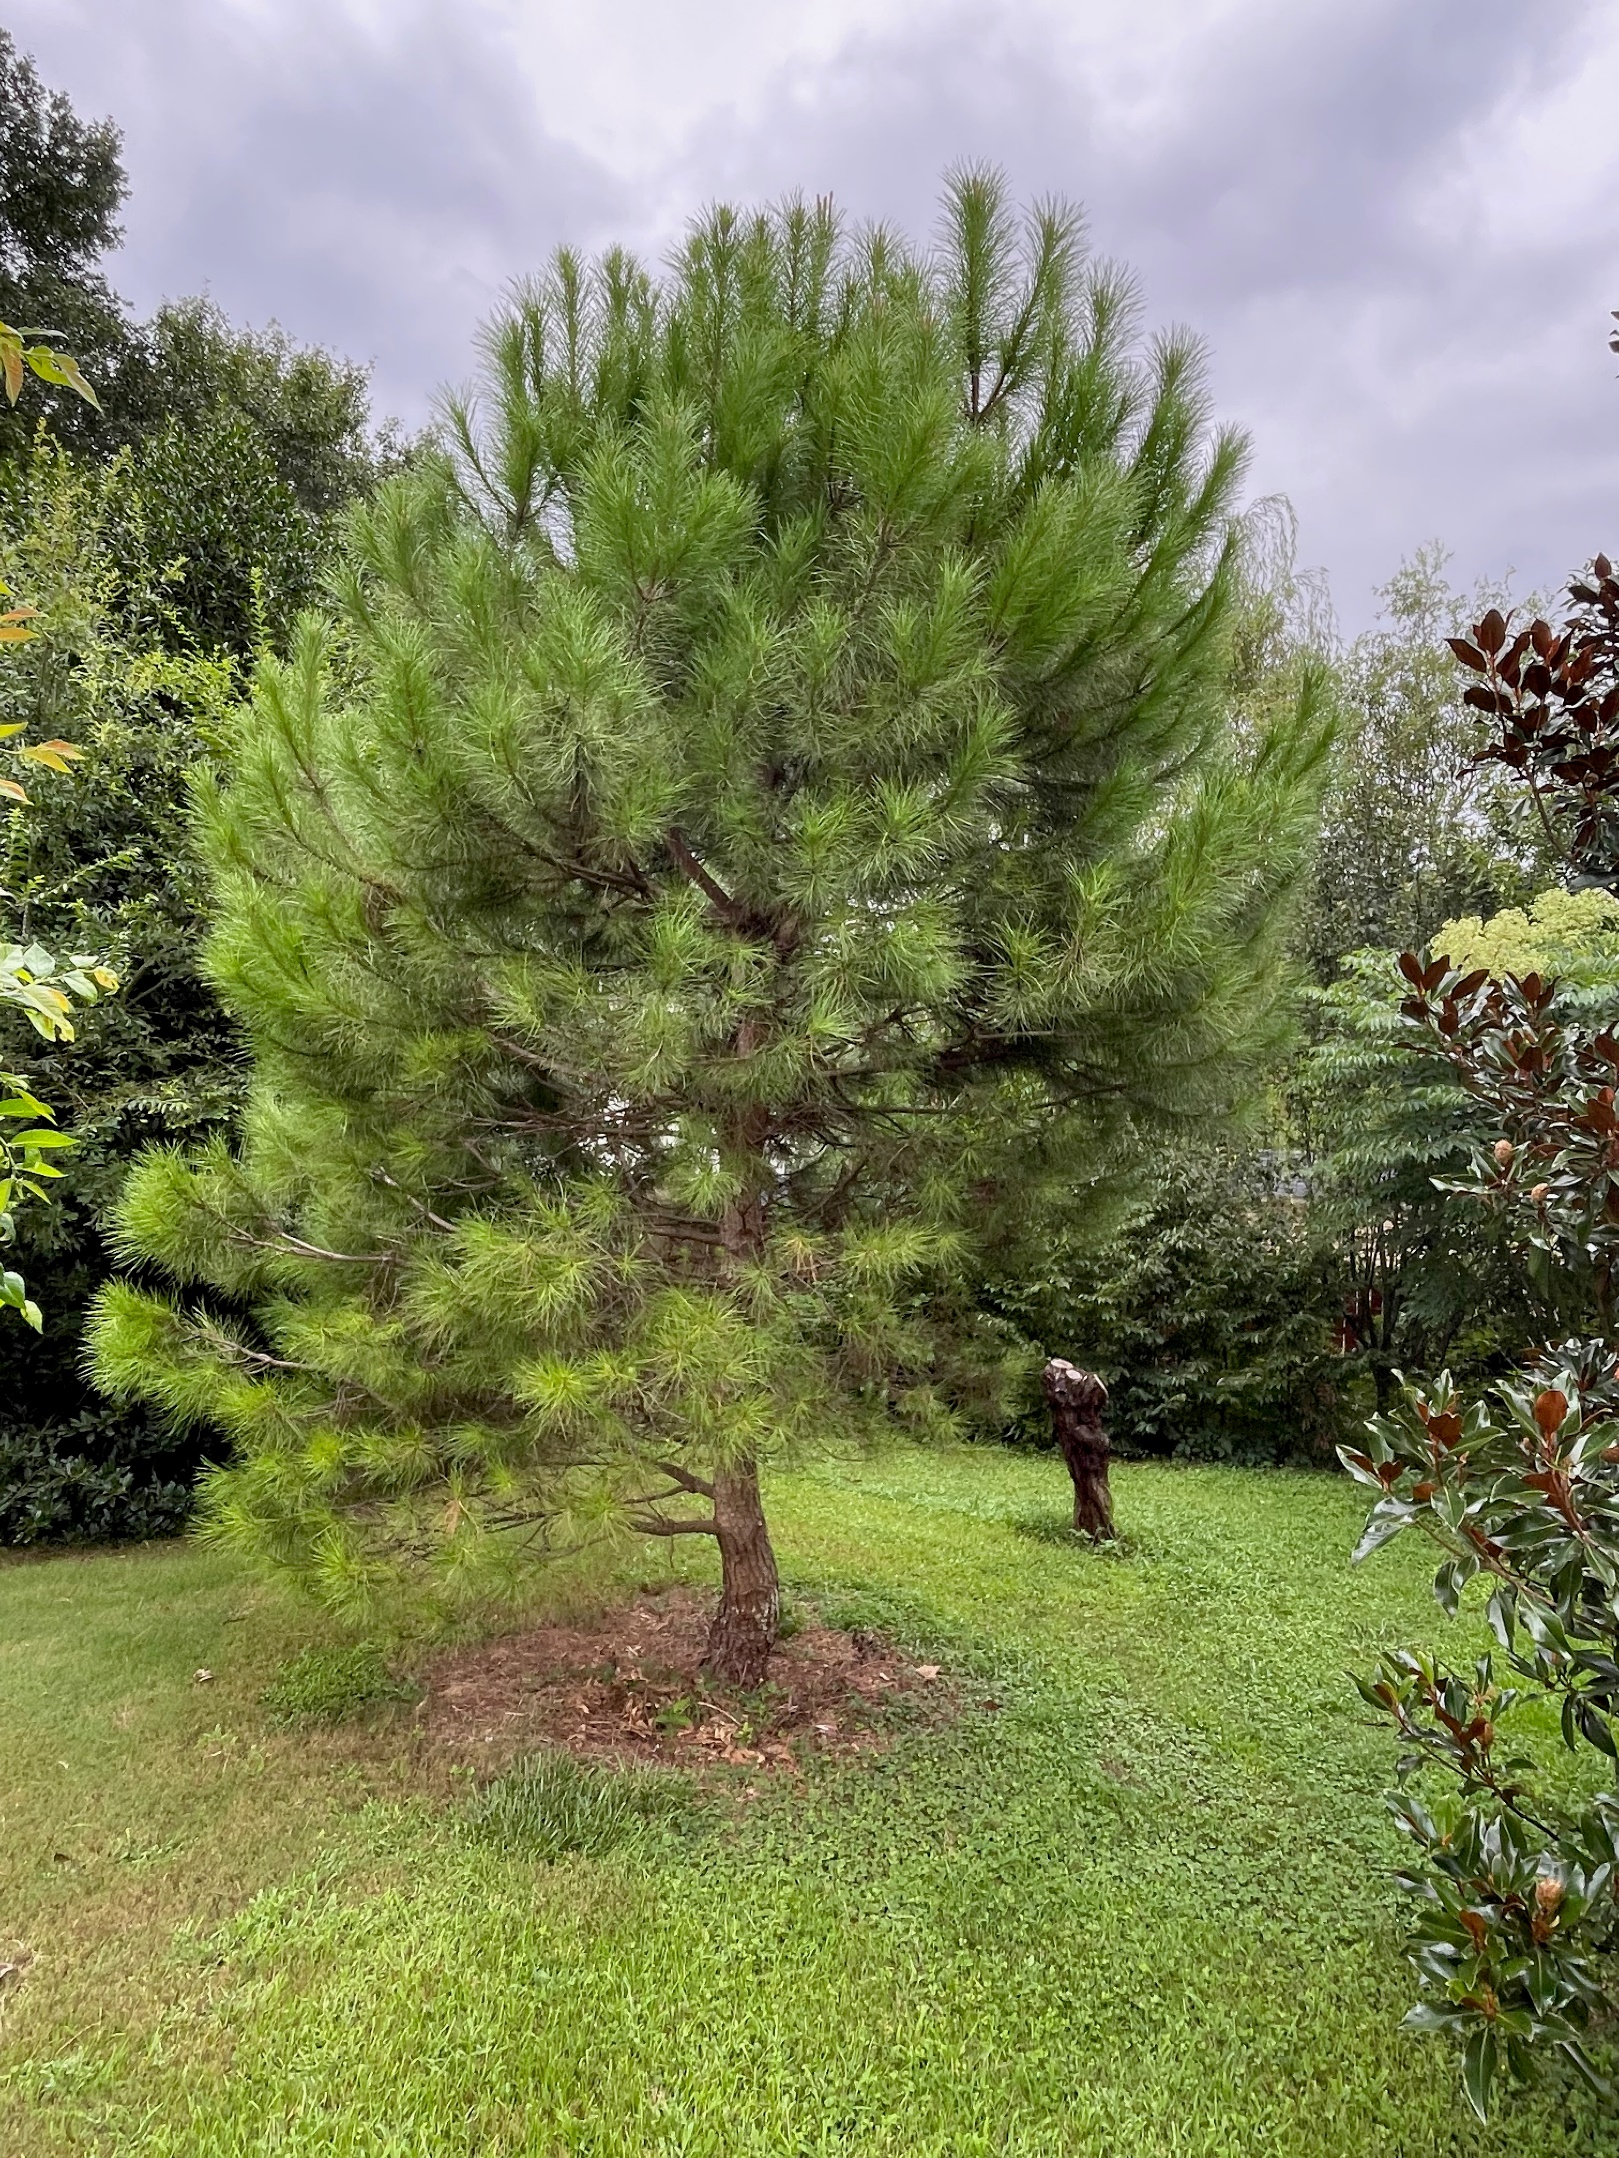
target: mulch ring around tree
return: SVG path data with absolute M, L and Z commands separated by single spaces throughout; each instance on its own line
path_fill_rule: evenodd
M 811 1619 L 774 1650 L 765 1686 L 748 1694 L 718 1686 L 701 1671 L 712 1602 L 690 1590 L 674 1589 L 607 1612 L 588 1624 L 548 1625 L 478 1645 L 441 1651 L 417 1671 L 426 1691 L 415 1720 L 433 1752 L 489 1771 L 540 1745 L 558 1746 L 579 1757 L 619 1765 L 656 1763 L 694 1770 L 717 1764 L 758 1774 L 797 1773 L 815 1755 L 849 1756 L 885 1750 L 896 1725 L 948 1720 L 957 1710 L 956 1689 L 939 1666 L 906 1658 L 878 1635 L 838 1631 Z

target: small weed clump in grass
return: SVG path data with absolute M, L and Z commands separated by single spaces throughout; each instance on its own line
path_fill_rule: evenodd
M 612 1771 L 582 1763 L 556 1750 L 535 1753 L 474 1797 L 464 1818 L 474 1834 L 505 1849 L 549 1863 L 568 1855 L 599 1857 L 628 1841 L 650 1822 L 673 1817 L 689 1807 L 692 1793 L 684 1778 L 666 1771 L 635 1769 Z
M 380 1703 L 418 1699 L 419 1689 L 391 1673 L 378 1647 L 367 1643 L 345 1648 L 308 1647 L 292 1660 L 260 1697 L 278 1721 L 292 1725 L 342 1722 Z

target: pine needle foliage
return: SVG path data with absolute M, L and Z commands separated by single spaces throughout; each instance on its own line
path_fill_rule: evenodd
M 201 840 L 215 887 L 210 974 L 253 1040 L 256 1074 L 240 1153 L 148 1154 L 121 1202 L 123 1251 L 176 1287 L 113 1286 L 95 1326 L 100 1383 L 225 1434 L 234 1455 L 205 1491 L 207 1526 L 348 1610 L 403 1578 L 429 1597 L 487 1593 L 558 1543 L 619 1527 L 717 1534 L 726 1578 L 712 1659 L 730 1677 L 758 1676 L 778 1611 L 757 1466 L 894 1416 L 950 1427 L 936 1316 L 982 1238 L 1042 1180 L 1085 1176 L 1132 1125 L 1216 1115 L 1276 1044 L 1284 914 L 1306 853 L 1327 733 L 1312 688 L 1259 738 L 1236 742 L 1223 703 L 1241 442 L 1209 428 L 1192 345 L 1140 341 L 1128 284 L 1084 261 L 1076 216 L 1048 207 L 1020 220 L 993 174 L 954 180 L 933 251 L 841 225 L 829 205 L 708 214 L 661 282 L 617 252 L 591 265 L 565 253 L 490 326 L 479 389 L 447 408 L 441 448 L 357 513 L 333 620 L 307 619 L 286 662 L 265 661 L 224 782 L 200 795 Z

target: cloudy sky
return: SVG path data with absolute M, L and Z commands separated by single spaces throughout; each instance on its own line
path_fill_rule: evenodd
M 1516 590 L 1552 584 L 1599 546 L 1619 547 L 1619 366 L 1605 345 L 1619 291 L 1619 21 L 1613 0 L 853 0 L 119 0 L 10 0 L 0 17 L 84 114 L 112 113 L 124 130 L 132 192 L 115 280 L 137 306 L 205 288 L 236 318 L 282 325 L 372 363 L 380 408 L 419 421 L 437 381 L 467 372 L 472 331 L 510 278 L 537 266 L 559 241 L 664 249 L 705 200 L 833 191 L 852 212 L 928 231 L 939 174 L 960 159 L 998 161 L 1023 195 L 1061 193 L 1085 204 L 1093 246 L 1139 272 L 1148 322 L 1188 322 L 1207 340 L 1216 406 L 1253 435 L 1252 492 L 1286 492 L 1298 509 L 1303 561 L 1325 566 L 1346 629 L 1371 619 L 1376 586 L 1423 541 L 1441 539 L 1460 583 L 1513 576 Z

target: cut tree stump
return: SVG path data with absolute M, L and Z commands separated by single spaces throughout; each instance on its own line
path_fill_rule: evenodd
M 1073 1529 L 1099 1542 L 1115 1538 L 1109 1483 L 1110 1445 L 1101 1419 L 1108 1400 L 1107 1388 L 1096 1375 L 1056 1357 L 1043 1368 L 1043 1387 L 1052 1417 L 1054 1435 L 1074 1484 Z

